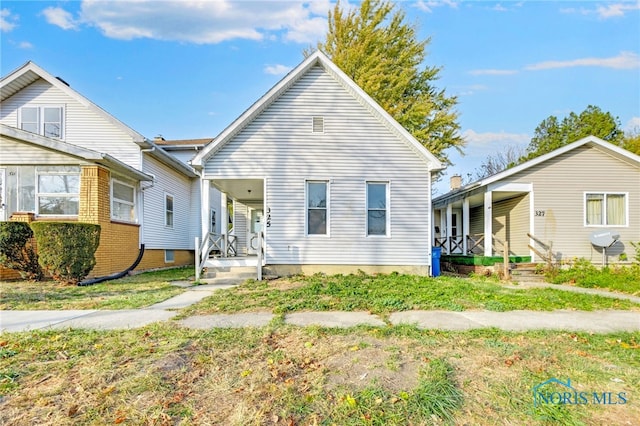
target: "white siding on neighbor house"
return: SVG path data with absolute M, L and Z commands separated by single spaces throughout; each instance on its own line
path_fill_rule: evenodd
M 196 219 L 190 217 L 193 211 L 191 201 L 192 187 L 191 180 L 149 156 L 145 155 L 143 163 L 143 171 L 155 177 L 153 186 L 144 191 L 143 241 L 148 249 L 194 249 L 194 239 L 200 228 L 199 213 Z M 171 194 L 174 199 L 174 208 L 173 227 L 165 227 L 165 194 Z
M 628 243 L 640 241 L 640 171 L 638 167 L 614 157 L 601 149 L 585 145 L 542 163 L 509 177 L 510 182 L 532 183 L 534 194 L 534 210 L 540 212 L 541 216 L 534 216 L 534 235 L 544 241 L 553 243 L 553 251 L 566 260 L 571 257 L 583 257 L 597 263 L 601 261 L 603 255 L 592 247 L 589 238 L 594 231 L 605 229 L 602 227 L 589 227 L 584 225 L 584 192 L 627 192 L 628 214 L 628 227 L 607 227 L 606 229 L 618 233 L 623 244 L 606 251 L 615 257 L 623 251 L 628 254 L 633 253 L 633 247 Z
M 75 145 L 87 148 L 96 151 L 106 153 L 135 168 L 140 169 L 140 148 L 132 141 L 132 137 L 102 116 L 44 80 L 40 79 L 3 102 L 0 114 L 0 123 L 19 129 L 18 116 L 18 110 L 24 106 L 64 106 L 63 141 Z
M 267 264 L 327 264 L 430 265 L 430 179 L 427 164 L 405 143 L 376 118 L 336 80 L 317 65 L 209 160 L 205 166 L 205 178 L 267 178 L 266 205 L 270 208 L 271 226 L 266 229 Z M 305 180 L 329 180 L 329 236 L 306 236 Z M 366 237 L 366 181 L 390 182 L 390 225 L 389 236 Z M 313 116 L 324 116 L 324 133 L 311 133 Z
M 87 162 L 59 152 L 37 147 L 33 145 L 4 137 L 0 137 L 0 164 L 5 165 L 76 165 L 88 164 Z

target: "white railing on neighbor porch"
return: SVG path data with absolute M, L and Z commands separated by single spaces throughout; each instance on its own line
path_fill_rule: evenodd
M 200 240 L 197 236 L 195 239 L 195 277 L 196 281 L 199 281 L 204 264 L 208 258 L 212 256 L 229 257 L 233 257 L 237 256 L 237 238 L 235 235 L 225 234 L 209 233 L 200 244 Z

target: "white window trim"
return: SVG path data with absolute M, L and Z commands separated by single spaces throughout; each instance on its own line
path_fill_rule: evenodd
M 331 235 L 330 228 L 330 208 L 331 204 L 330 197 L 331 192 L 330 187 L 330 179 L 314 179 L 305 179 L 304 187 L 305 193 L 304 216 L 305 236 L 311 238 L 329 238 Z M 308 229 L 308 213 L 309 209 L 308 204 L 308 183 L 325 183 L 326 187 L 326 196 L 327 200 L 326 211 L 326 234 L 309 234 Z
M 137 223 L 137 208 L 136 204 L 137 196 L 137 191 L 135 186 L 123 181 L 114 178 L 111 179 L 110 192 L 111 205 L 110 207 L 112 220 L 130 223 Z M 133 220 L 127 220 L 120 218 L 114 216 L 113 211 L 114 213 L 113 204 L 116 200 L 118 203 L 129 205 L 133 207 Z M 114 197 L 113 187 L 113 183 L 117 183 L 121 185 L 129 187 L 133 190 L 133 202 L 131 202 Z
M 165 249 L 164 252 L 164 263 L 175 263 L 175 250 L 171 249 Z M 173 257 L 172 261 L 168 259 L 167 255 L 169 252 L 172 253 Z
M 592 228 L 614 228 L 629 227 L 629 192 L 601 191 L 585 191 L 583 194 L 583 222 L 585 227 Z M 587 194 L 594 195 L 603 195 L 603 222 L 606 222 L 607 214 L 607 210 L 606 195 L 624 195 L 625 207 L 625 224 L 618 225 L 600 224 L 587 224 Z
M 391 222 L 391 212 L 390 189 L 391 184 L 390 180 L 366 180 L 365 183 L 365 198 L 364 202 L 365 206 L 365 227 L 364 232 L 366 238 L 391 238 L 391 230 L 390 226 Z M 369 209 L 368 202 L 368 184 L 386 184 L 386 220 L 385 229 L 386 233 L 383 235 L 369 235 L 368 230 L 368 213 Z
M 39 200 L 40 196 L 49 197 L 67 198 L 78 197 L 78 203 L 80 203 L 80 191 L 77 193 L 48 193 L 40 192 L 40 183 L 39 176 L 70 176 L 77 175 L 80 180 L 81 173 L 68 172 L 64 171 L 39 171 L 36 166 L 35 179 L 35 184 L 36 188 L 35 197 L 35 212 L 37 216 L 56 217 L 77 217 L 80 213 L 74 214 L 57 214 L 39 213 L 40 205 Z M 81 208 L 79 204 L 77 208 Z
M 174 195 L 170 193 L 166 192 L 164 192 L 163 202 L 164 208 L 163 212 L 164 214 L 164 226 L 167 228 L 173 229 L 175 226 L 176 219 L 175 214 L 175 205 L 176 207 L 175 199 Z M 173 202 L 173 207 L 171 211 L 172 215 L 172 223 L 169 225 L 167 222 L 167 211 L 168 213 L 167 204 L 167 197 L 171 197 L 171 198 Z
M 38 130 L 37 134 L 45 137 L 44 126 L 44 108 L 56 108 L 61 110 L 61 122 L 60 137 L 48 137 L 52 139 L 65 140 L 66 120 L 66 109 L 64 105 L 54 104 L 36 104 L 34 105 L 28 104 L 20 107 L 18 111 L 18 118 L 17 127 L 22 130 L 22 108 L 38 108 L 38 113 L 37 122 Z

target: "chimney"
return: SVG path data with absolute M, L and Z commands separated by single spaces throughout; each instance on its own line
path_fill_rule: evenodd
M 455 190 L 459 189 L 462 185 L 462 179 L 460 175 L 454 175 L 450 177 L 450 190 Z
M 154 137 L 155 142 L 156 141 L 165 141 L 165 138 L 161 135 L 160 134 Z

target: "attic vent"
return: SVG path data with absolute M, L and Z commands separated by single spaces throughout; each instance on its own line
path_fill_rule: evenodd
M 322 116 L 315 116 L 313 117 L 312 118 L 312 132 L 315 133 L 324 133 L 324 117 Z

